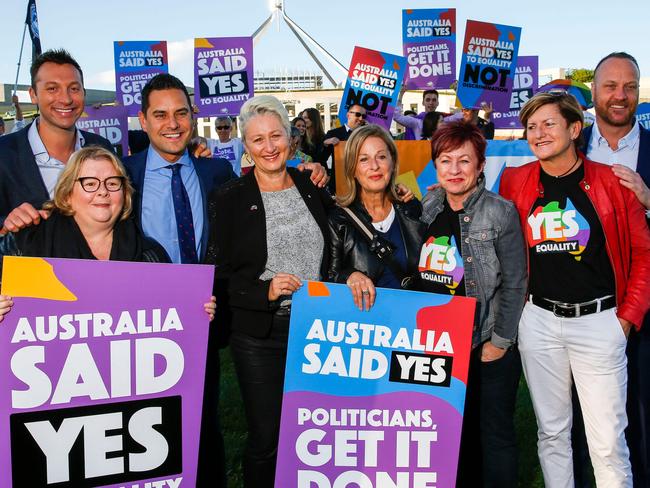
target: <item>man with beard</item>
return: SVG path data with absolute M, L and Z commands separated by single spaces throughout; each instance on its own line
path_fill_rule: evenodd
M 589 160 L 612 165 L 612 170 L 619 179 L 621 184 L 633 191 L 645 208 L 650 210 L 650 132 L 636 121 L 635 115 L 639 99 L 639 85 L 640 71 L 636 59 L 625 52 L 614 52 L 604 57 L 596 66 L 592 88 L 592 94 L 596 115 L 596 122 L 582 131 L 585 145 L 582 149 Z M 632 330 L 628 338 L 627 352 L 628 362 L 628 395 L 627 404 L 628 426 L 626 433 L 635 487 L 650 487 L 650 315 L 647 315 L 640 330 Z M 585 473 L 589 459 L 582 420 L 576 394 L 574 397 L 574 428 L 572 434 L 574 453 L 575 486 L 590 486 L 589 476 Z

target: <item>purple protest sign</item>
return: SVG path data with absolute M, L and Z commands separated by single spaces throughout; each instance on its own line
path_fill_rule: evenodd
M 492 115 L 492 119 L 496 128 L 501 129 L 507 129 L 522 128 L 519 118 L 519 113 L 524 104 L 530 99 L 537 90 L 538 86 L 538 56 L 518 56 L 514 81 L 510 99 L 509 110 L 504 112 L 495 111 Z
M 521 28 L 511 26 L 468 20 L 466 26 L 464 44 L 457 91 L 457 96 L 464 108 L 480 108 L 482 103 L 492 103 L 496 110 L 506 110 L 509 106 L 510 94 L 513 84 L 521 34 Z
M 168 66 L 167 45 L 166 41 L 114 41 L 114 53 L 116 84 L 116 102 L 125 107 L 129 116 L 137 116 L 141 106 L 141 91 L 148 80 L 160 73 L 168 73 Z
M 101 261 L 6 257 L 3 262 L 2 293 L 14 297 L 14 305 L 0 328 L 1 385 L 0 394 L 0 452 L 5 468 L 0 471 L 0 487 L 44 486 L 80 487 L 103 486 L 115 488 L 127 486 L 195 486 L 209 320 L 202 306 L 211 293 L 213 270 L 207 266 L 199 266 Z
M 376 302 L 369 311 L 361 311 L 355 306 L 348 286 L 337 284 L 309 282 L 293 295 L 275 486 L 322 488 L 357 486 L 382 488 L 387 486 L 453 488 L 455 484 L 475 306 L 473 298 L 377 288 Z
M 403 35 L 403 53 L 408 63 L 408 71 L 404 82 L 407 89 L 422 89 L 449 88 L 456 78 L 456 58 L 455 54 L 456 40 L 456 9 L 403 9 L 402 31 Z
M 128 155 L 128 118 L 126 108 L 119 106 L 104 106 L 97 108 L 90 106 L 86 106 L 81 116 L 76 123 L 77 128 L 83 130 L 97 134 L 107 139 L 113 146 L 120 157 Z
M 233 37 L 229 38 L 196 38 L 194 53 L 194 72 L 195 88 L 194 99 L 202 117 L 224 115 L 238 115 L 242 105 L 254 95 L 253 62 L 253 42 L 251 37 Z

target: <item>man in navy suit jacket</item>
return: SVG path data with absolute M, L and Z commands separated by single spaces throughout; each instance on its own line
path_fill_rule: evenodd
M 83 111 L 85 99 L 82 70 L 76 61 L 65 50 L 49 50 L 34 58 L 31 67 L 31 86 L 29 90 L 32 102 L 38 106 L 40 116 L 25 128 L 0 138 L 0 229 L 9 215 L 13 214 L 7 221 L 7 230 L 16 231 L 34 220 L 39 221 L 40 215 L 36 209 L 40 209 L 43 203 L 51 198 L 54 186 L 70 155 L 82 146 L 96 144 L 114 151 L 109 141 L 93 133 L 77 130 L 75 124 Z
M 629 54 L 622 52 L 614 52 L 603 58 L 595 69 L 592 91 L 596 115 L 596 123 L 582 131 L 584 145 L 581 149 L 589 159 L 606 164 L 611 164 L 613 172 L 620 178 L 621 184 L 631 189 L 643 205 L 650 210 L 650 133 L 636 121 L 635 114 L 639 99 L 639 83 L 640 71 L 636 60 Z M 632 467 L 634 487 L 650 487 L 650 313 L 639 331 L 632 330 L 628 338 L 627 352 L 628 362 L 628 396 L 627 403 L 628 427 L 626 434 Z M 574 400 L 574 429 L 572 433 L 574 453 L 575 487 L 591 487 L 588 472 L 589 459 L 580 412 Z
M 208 196 L 213 189 L 232 178 L 236 177 L 229 162 L 223 159 L 194 158 L 187 149 L 193 134 L 193 114 L 189 95 L 183 83 L 177 78 L 168 74 L 160 74 L 149 80 L 142 91 L 142 109 L 139 115 L 140 123 L 150 139 L 150 148 L 123 160 L 136 191 L 133 203 L 133 213 L 145 234 L 159 242 L 166 250 L 173 262 L 180 263 L 183 255 L 172 192 L 172 165 L 179 165 L 181 178 L 191 209 L 197 259 L 201 262 L 207 246 L 208 231 L 207 208 Z M 197 486 L 226 486 L 225 455 L 218 414 L 219 383 L 220 373 L 217 332 L 215 327 L 211 327 L 209 340 L 200 445 Z
M 349 106 L 347 114 L 347 119 L 346 123 L 336 128 L 330 129 L 325 135 L 323 143 L 325 147 L 324 153 L 324 164 L 329 157 L 333 159 L 330 173 L 331 179 L 329 185 L 330 193 L 334 196 L 336 188 L 336 176 L 334 154 L 334 147 L 342 141 L 347 141 L 352 131 L 358 127 L 365 125 L 366 115 L 366 109 L 362 106 L 357 104 Z

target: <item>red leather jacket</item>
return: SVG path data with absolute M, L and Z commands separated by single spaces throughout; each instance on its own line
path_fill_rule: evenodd
M 645 219 L 645 210 L 632 192 L 621 185 L 609 166 L 583 159 L 585 176 L 580 185 L 594 207 L 602 225 L 606 242 L 607 252 L 614 272 L 616 289 L 617 307 L 617 316 L 632 323 L 638 330 L 643 322 L 644 315 L 650 306 L 650 231 Z M 536 200 L 543 195 L 544 189 L 540 182 L 540 162 L 536 161 L 520 167 L 506 168 L 501 179 L 500 192 L 503 197 L 514 202 L 520 217 L 522 228 L 526 227 L 527 219 Z

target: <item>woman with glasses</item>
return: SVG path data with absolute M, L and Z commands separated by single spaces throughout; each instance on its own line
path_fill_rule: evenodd
M 639 328 L 650 303 L 650 236 L 642 206 L 631 191 L 622 186 L 610 167 L 587 160 L 577 149 L 583 124 L 582 110 L 574 97 L 568 94 L 538 93 L 525 104 L 520 114 L 530 148 L 539 160 L 520 167 L 505 169 L 500 186 L 501 194 L 514 202 L 519 214 L 527 249 L 529 274 L 528 297 L 519 325 L 519 348 L 538 424 L 538 452 L 546 486 L 570 488 L 574 485 L 570 434 L 572 422 L 571 386 L 574 382 L 579 397 L 596 482 L 599 487 L 632 487 L 632 476 L 624 431 L 627 425 L 626 406 L 626 353 L 627 335 L 633 326 Z
M 227 160 L 231 163 L 233 170 L 237 176 L 241 176 L 241 159 L 244 152 L 243 146 L 240 138 L 231 138 L 232 126 L 232 118 L 225 116 L 223 117 L 217 117 L 215 124 L 215 128 L 217 132 L 218 139 L 207 139 L 208 147 L 211 153 L 211 157 L 216 158 L 222 158 Z
M 8 233 L 0 238 L 0 268 L 3 255 L 147 262 L 170 262 L 167 253 L 158 243 L 144 236 L 130 215 L 132 210 L 133 188 L 127 178 L 123 165 L 112 152 L 97 146 L 87 146 L 74 153 L 66 165 L 57 182 L 53 199 L 45 204 L 43 216 L 48 215 L 40 224 L 28 227 L 16 233 Z M 12 303 L 8 297 L 0 295 L 0 321 L 8 311 Z M 211 302 L 204 305 L 211 319 L 214 315 L 215 305 Z

